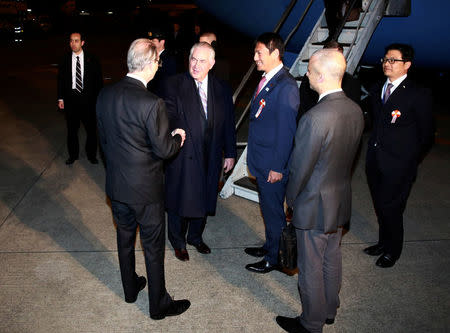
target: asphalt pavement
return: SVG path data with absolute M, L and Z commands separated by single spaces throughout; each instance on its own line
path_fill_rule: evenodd
M 56 109 L 56 65 L 67 46 L 64 36 L 52 36 L 46 40 L 29 42 L 17 47 L 1 47 L 0 112 L 0 332 L 282 332 L 274 320 L 277 315 L 296 316 L 301 312 L 296 275 L 291 276 L 275 271 L 261 276 L 250 272 L 243 267 L 255 260 L 244 253 L 244 247 L 262 244 L 264 237 L 264 226 L 258 204 L 235 196 L 225 200 L 219 198 L 216 216 L 209 218 L 204 237 L 213 252 L 208 255 L 198 254 L 193 247 L 187 247 L 191 258 L 188 262 L 177 261 L 167 241 L 165 265 L 167 290 L 175 299 L 188 298 L 192 304 L 189 310 L 180 316 L 153 322 L 149 317 L 147 287 L 135 304 L 124 303 L 118 263 L 114 223 L 104 190 L 105 174 L 103 166 L 89 164 L 83 151 L 73 166 L 65 166 L 67 155 L 64 115 Z M 378 231 L 364 172 L 366 133 L 353 179 L 353 205 L 350 229 L 342 239 L 343 275 L 341 303 L 334 325 L 324 327 L 324 332 L 450 332 L 450 326 L 450 175 L 450 130 L 448 113 L 436 114 L 439 139 L 421 165 L 404 215 L 405 241 L 402 257 L 392 269 L 382 269 L 375 266 L 375 259 L 364 254 L 361 250 L 377 241 Z M 130 39 L 126 36 L 98 36 L 87 43 L 86 48 L 97 54 L 102 61 L 105 83 L 116 81 L 125 73 L 125 58 Z M 138 240 L 136 249 L 137 273 L 145 273 L 142 249 Z M 86 136 L 81 128 L 80 138 L 83 143 Z

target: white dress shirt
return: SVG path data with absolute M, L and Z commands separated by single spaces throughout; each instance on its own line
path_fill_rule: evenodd
M 280 64 L 267 73 L 264 73 L 263 76 L 264 78 L 265 76 L 266 80 L 263 85 L 260 90 L 261 92 L 266 85 L 271 79 L 272 78 L 283 68 L 283 63 L 282 63 Z
M 382 90 L 381 97 L 382 101 L 384 99 L 384 95 L 387 88 L 387 86 L 390 82 L 393 86 L 391 88 L 390 92 L 392 96 L 392 94 L 396 88 L 400 85 L 402 81 L 406 79 L 407 75 L 408 74 L 405 74 L 392 82 L 391 83 L 389 79 L 387 79 L 384 85 Z
M 333 93 L 342 91 L 342 89 L 340 88 L 336 89 L 335 89 L 327 91 L 321 94 L 320 95 L 318 101 L 318 102 L 323 98 L 328 95 Z

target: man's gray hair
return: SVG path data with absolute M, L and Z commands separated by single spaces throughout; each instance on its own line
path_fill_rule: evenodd
M 133 41 L 129 48 L 127 55 L 127 62 L 128 70 L 130 73 L 143 71 L 145 67 L 149 64 L 154 60 L 157 53 L 155 48 L 149 39 L 141 38 L 142 39 L 137 39 Z
M 189 59 L 191 59 L 193 53 L 196 48 L 205 48 L 209 50 L 210 51 L 210 55 L 209 60 L 212 61 L 215 59 L 215 53 L 214 49 L 209 43 L 205 42 L 199 42 L 195 44 L 194 44 L 191 49 L 190 52 Z

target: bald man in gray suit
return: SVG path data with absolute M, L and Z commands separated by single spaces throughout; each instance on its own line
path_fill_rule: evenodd
M 291 157 L 286 196 L 287 205 L 293 208 L 293 223 L 296 229 L 297 241 L 299 277 L 298 281 L 303 311 L 299 317 L 291 318 L 280 316 L 276 318 L 278 324 L 289 332 L 321 332 L 325 323 L 332 324 L 336 315 L 339 299 L 338 295 L 341 283 L 342 262 L 340 248 L 340 242 L 342 235 L 342 226 L 351 218 L 351 171 L 362 133 L 364 121 L 360 107 L 345 95 L 341 88 L 342 79 L 347 65 L 344 56 L 338 51 L 325 49 L 317 52 L 310 59 L 307 75 L 312 89 L 319 93 L 319 102 L 301 118 L 296 134 L 294 147 Z

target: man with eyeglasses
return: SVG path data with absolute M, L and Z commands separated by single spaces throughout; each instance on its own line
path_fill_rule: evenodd
M 137 299 L 139 292 L 147 286 L 145 277 L 137 275 L 135 268 L 135 255 L 136 233 L 138 225 L 144 253 L 148 282 L 150 317 L 155 320 L 160 320 L 168 316 L 176 316 L 186 311 L 191 303 L 187 300 L 172 300 L 165 287 L 164 262 L 165 236 L 165 221 L 163 195 L 164 187 L 163 161 L 177 153 L 185 141 L 185 131 L 181 129 L 170 130 L 164 102 L 146 89 L 146 85 L 154 76 L 158 68 L 158 56 L 155 48 L 148 39 L 137 39 L 130 46 L 127 56 L 128 75 L 117 83 L 106 87 L 99 94 L 96 108 L 100 140 L 106 160 L 106 192 L 111 201 L 112 212 L 117 226 L 117 242 L 120 270 L 126 303 L 134 303 Z
M 403 44 L 391 44 L 386 49 L 385 56 L 381 60 L 382 66 L 386 81 L 378 83 L 370 92 L 373 120 L 373 128 L 369 142 L 366 158 L 366 172 L 368 183 L 379 225 L 379 238 L 376 244 L 364 249 L 365 253 L 372 256 L 379 256 L 376 265 L 383 268 L 392 267 L 401 256 L 403 241 L 403 214 L 411 188 L 416 177 L 418 165 L 424 157 L 433 141 L 432 99 L 430 90 L 420 86 L 408 77 L 408 72 L 412 64 L 414 52 L 411 46 Z
M 227 84 L 212 75 L 210 71 L 215 62 L 215 51 L 209 43 L 199 41 L 191 49 L 189 59 L 189 71 L 184 73 L 173 76 L 166 81 L 163 90 L 170 122 L 172 128 L 180 127 L 186 129 L 186 140 L 183 148 L 166 166 L 166 181 L 165 202 L 168 215 L 168 238 L 175 252 L 176 258 L 182 261 L 189 261 L 186 244 L 192 245 L 200 254 L 208 254 L 212 251 L 205 243 L 202 236 L 205 228 L 207 216 L 215 214 L 221 168 L 227 173 L 233 168 L 236 156 L 236 142 L 234 112 L 231 90 Z

